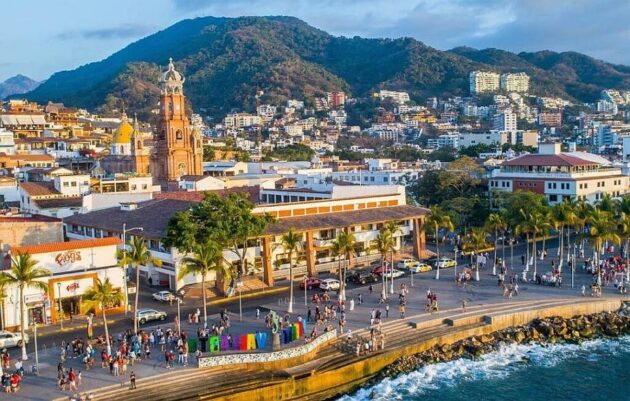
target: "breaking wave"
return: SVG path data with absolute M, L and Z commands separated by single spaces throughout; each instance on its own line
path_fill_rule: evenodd
M 362 388 L 354 393 L 340 397 L 338 401 L 389 400 L 408 400 L 435 390 L 452 387 L 470 382 L 498 379 L 505 379 L 532 366 L 545 367 L 553 367 L 562 362 L 571 359 L 582 359 L 586 361 L 596 361 L 628 351 L 630 344 L 630 336 L 614 339 L 598 339 L 584 342 L 580 345 L 572 344 L 556 344 L 506 345 L 499 350 L 485 355 L 478 360 L 461 359 L 443 363 L 439 363 L 425 366 L 411 373 L 392 378 L 387 378 L 372 387 Z

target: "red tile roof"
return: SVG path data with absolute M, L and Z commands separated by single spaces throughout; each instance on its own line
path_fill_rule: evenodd
M 36 254 L 61 251 L 77 249 L 97 247 L 122 244 L 122 240 L 116 237 L 108 237 L 104 238 L 99 238 L 83 240 L 76 240 L 72 241 L 47 243 L 36 245 L 12 247 L 11 252 L 12 254 L 23 253 Z
M 204 198 L 206 193 L 215 193 L 220 196 L 224 196 L 230 193 L 245 193 L 249 195 L 249 200 L 253 203 L 259 203 L 260 186 L 245 186 L 243 187 L 237 187 L 220 190 L 198 191 L 185 191 L 167 192 L 153 193 L 153 199 L 170 199 L 194 202 L 201 202 Z
M 539 154 L 531 154 L 525 155 L 503 162 L 503 166 L 581 166 L 596 165 L 599 164 L 576 157 L 563 154 L 555 154 L 551 155 Z
M 61 195 L 59 194 L 61 193 L 54 188 L 54 183 L 50 182 L 23 182 L 18 185 L 31 196 Z

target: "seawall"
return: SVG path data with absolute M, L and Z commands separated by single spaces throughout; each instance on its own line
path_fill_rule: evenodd
M 279 381 L 275 380 L 261 386 L 241 387 L 238 391 L 219 396 L 213 395 L 204 396 L 200 393 L 198 399 L 206 400 L 239 401 L 306 400 L 324 400 L 352 390 L 372 378 L 380 371 L 401 357 L 426 351 L 436 345 L 451 344 L 469 337 L 488 334 L 511 327 L 524 325 L 536 319 L 554 316 L 568 318 L 578 315 L 587 315 L 618 310 L 621 305 L 620 299 L 588 299 L 567 303 L 555 304 L 551 301 L 543 306 L 515 306 L 514 310 L 501 311 L 487 314 L 480 312 L 459 319 L 455 318 L 445 322 L 449 326 L 440 332 L 424 333 L 420 330 L 410 343 L 378 353 L 352 359 L 337 366 L 331 366 L 319 371 L 315 366 L 312 370 L 304 369 Z M 440 326 L 445 319 L 437 318 L 421 324 L 419 328 Z

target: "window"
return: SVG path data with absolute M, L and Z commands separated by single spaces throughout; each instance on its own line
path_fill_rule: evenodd
M 65 181 L 64 183 L 63 181 L 63 186 L 65 187 L 69 187 L 69 182 Z
M 549 195 L 549 201 L 552 202 L 556 202 L 557 200 L 557 195 L 553 194 L 551 195 Z
M 177 130 L 176 133 L 176 140 L 181 140 L 183 139 L 183 135 L 181 130 Z
M 132 186 L 131 184 L 131 190 L 136 190 L 137 189 L 137 185 L 133 184 Z
M 77 186 L 77 182 L 76 181 L 72 181 L 71 184 L 72 187 L 76 187 Z
M 148 188 L 148 184 L 143 184 L 142 187 L 143 190 L 146 190 Z

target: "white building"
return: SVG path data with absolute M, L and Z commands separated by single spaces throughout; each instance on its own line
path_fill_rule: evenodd
M 470 93 L 473 95 L 481 93 L 495 92 L 499 90 L 500 86 L 500 76 L 498 73 L 483 71 L 472 71 L 469 75 Z
M 245 113 L 234 113 L 232 114 L 228 114 L 224 119 L 224 124 L 226 128 L 245 128 L 253 126 L 261 125 L 262 121 L 261 117 L 257 115 L 253 115 Z
M 457 149 L 460 147 L 459 140 L 459 134 L 441 134 L 437 139 L 436 147 L 438 148 L 449 147 Z
M 3 153 L 7 155 L 15 155 L 16 153 L 14 134 L 10 131 L 0 127 L 0 153 Z
M 95 285 L 97 279 L 109 279 L 115 289 L 120 289 L 124 294 L 124 271 L 119 266 L 116 257 L 116 248 L 123 242 L 116 237 L 98 238 L 92 239 L 50 243 L 28 246 L 12 247 L 10 251 L 12 256 L 22 253 L 29 253 L 40 267 L 50 271 L 50 276 L 39 279 L 49 287 L 47 294 L 38 288 L 26 287 L 24 295 L 26 320 L 30 325 L 36 322 L 40 324 L 48 325 L 56 323 L 60 315 L 59 310 L 63 311 L 65 316 L 85 314 L 89 312 L 83 301 L 82 296 L 91 287 Z M 10 285 L 5 291 L 6 295 L 3 305 L 4 328 L 17 329 L 20 324 L 20 311 L 19 292 L 17 286 Z M 113 313 L 124 311 L 124 304 L 114 305 L 109 311 Z
M 500 78 L 500 86 L 502 90 L 509 92 L 521 92 L 526 93 L 529 89 L 529 77 L 526 73 L 523 72 L 519 73 L 510 73 L 502 74 Z
M 629 177 L 623 173 L 621 168 L 613 167 L 609 161 L 596 155 L 583 152 L 564 153 L 560 151 L 560 144 L 539 144 L 539 154 L 529 154 L 517 157 L 503 163 L 500 169 L 496 169 L 491 172 L 489 183 L 490 190 L 502 192 L 529 191 L 545 195 L 551 205 L 567 199 L 577 200 L 581 199 L 594 203 L 602 199 L 605 193 L 615 197 L 622 196 L 628 192 Z
M 410 101 L 410 95 L 406 92 L 395 91 L 385 90 L 380 90 L 377 94 L 381 101 L 387 99 L 391 99 L 399 104 L 403 104 Z
M 499 131 L 505 131 L 512 132 L 517 131 L 517 115 L 509 109 L 495 115 L 493 119 L 493 129 Z

